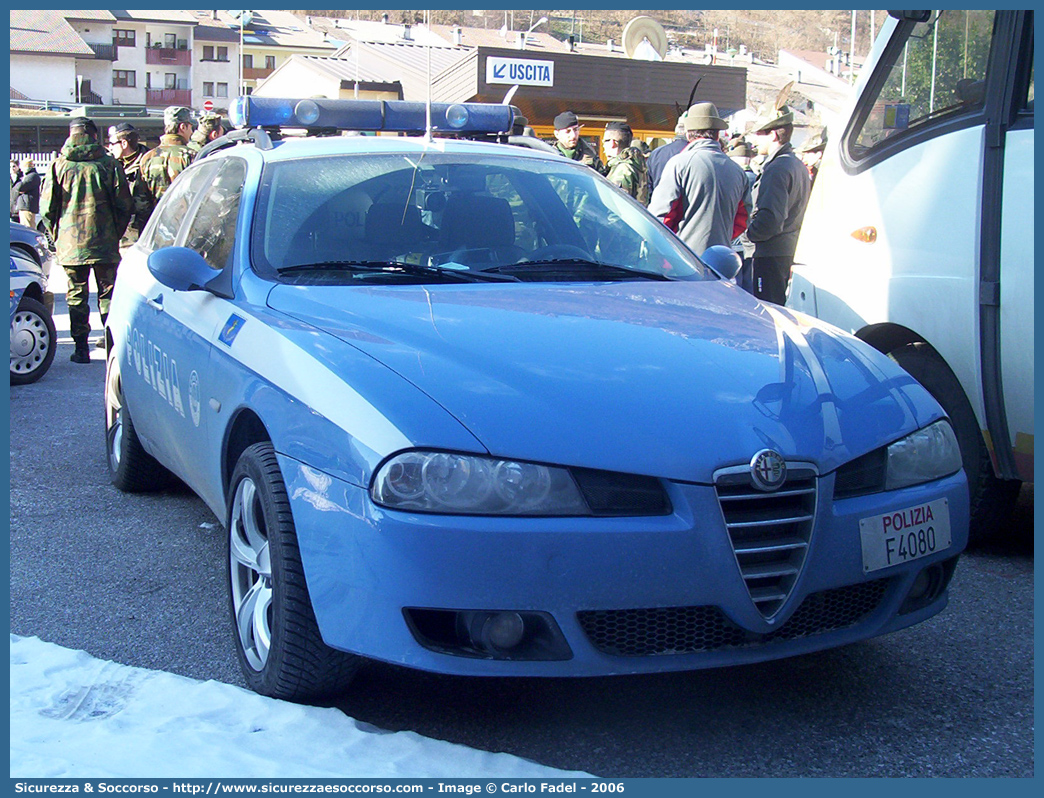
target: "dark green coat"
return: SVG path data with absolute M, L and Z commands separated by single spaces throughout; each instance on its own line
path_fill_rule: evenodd
M 120 258 L 119 244 L 130 220 L 133 206 L 128 183 L 120 165 L 100 144 L 84 135 L 77 134 L 69 137 L 57 159 L 51 164 L 41 203 L 43 219 L 55 242 L 58 263 L 63 266 L 80 266 L 98 264 L 117 264 Z

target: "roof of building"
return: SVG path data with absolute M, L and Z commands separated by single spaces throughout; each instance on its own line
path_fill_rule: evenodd
M 194 39 L 211 42 L 239 42 L 239 30 L 238 25 L 226 11 L 215 11 L 192 10 L 188 12 L 194 16 L 198 24 L 193 33 Z
M 513 48 L 517 46 L 518 37 L 522 35 L 523 31 L 508 31 L 502 36 L 500 30 L 444 25 L 433 25 L 431 30 L 451 45 L 454 43 L 454 31 L 460 29 L 461 47 L 478 47 Z M 569 47 L 567 43 L 559 40 L 544 31 L 532 31 L 526 37 L 526 50 L 537 52 L 569 52 Z
M 252 22 L 244 29 L 243 40 L 245 46 L 264 46 L 327 50 L 332 52 L 336 46 L 325 40 L 323 34 L 308 27 L 290 11 L 261 10 L 253 12 Z M 239 27 L 237 21 L 225 12 L 219 12 L 223 17 L 227 16 L 234 30 L 238 33 Z
M 10 49 L 11 53 L 31 53 L 41 55 L 76 56 L 93 57 L 94 52 L 73 28 L 63 15 L 63 11 L 49 10 L 11 10 Z
M 316 72 L 340 81 L 354 82 L 393 83 L 398 77 L 391 77 L 387 69 L 375 69 L 372 63 L 361 59 L 357 65 L 355 58 L 351 56 L 340 58 L 294 54 L 290 60 L 306 67 Z
M 357 47 L 360 64 L 367 63 L 372 80 L 386 82 L 398 81 L 402 84 L 404 100 L 425 100 L 428 92 L 429 56 L 431 77 L 436 76 L 468 55 L 473 50 L 448 47 L 430 47 L 413 44 L 396 44 L 372 42 L 352 42 L 339 49 L 333 56 L 338 60 L 354 65 Z
M 113 16 L 113 12 L 106 10 L 59 10 L 57 13 L 61 14 L 66 20 L 91 21 L 114 22 L 116 18 Z
M 305 16 L 303 24 L 308 24 L 317 31 L 324 33 L 331 39 L 347 42 L 352 40 L 376 43 L 399 44 L 414 44 L 438 46 L 450 46 L 450 42 L 434 33 L 428 31 L 424 25 L 409 25 L 409 39 L 405 38 L 407 32 L 405 24 L 399 23 L 346 19 L 312 16 Z M 297 19 L 301 20 L 303 15 L 299 15 Z
M 111 12 L 117 20 L 122 20 L 138 22 L 162 22 L 186 25 L 197 25 L 197 20 L 190 12 L 179 10 L 154 10 L 115 10 Z

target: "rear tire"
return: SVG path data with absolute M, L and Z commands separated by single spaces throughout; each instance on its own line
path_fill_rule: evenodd
M 57 345 L 57 335 L 55 326 L 50 312 L 44 304 L 28 296 L 23 296 L 16 310 L 11 328 L 10 384 L 15 385 L 31 384 L 40 379 L 49 369 L 54 359 Z
M 290 504 L 272 444 L 265 442 L 249 446 L 241 456 L 232 475 L 228 513 L 228 547 L 229 603 L 239 662 L 248 686 L 259 694 L 294 701 L 308 701 L 339 692 L 349 684 L 359 665 L 359 657 L 330 648 L 323 641 L 313 611 L 300 556 Z
M 914 343 L 900 348 L 890 353 L 890 357 L 922 384 L 942 406 L 951 421 L 960 447 L 964 469 L 968 479 L 971 509 L 970 542 L 980 543 L 999 533 L 1001 528 L 1010 516 L 1017 500 L 1021 485 L 1021 481 L 999 479 L 994 473 L 992 462 L 973 410 L 959 382 L 945 361 L 926 344 Z
M 137 435 L 122 393 L 122 385 L 116 356 L 110 352 L 106 367 L 105 396 L 106 430 L 105 434 L 107 463 L 111 482 L 120 491 L 131 493 L 154 492 L 169 486 L 174 482 L 173 475 L 144 449 Z

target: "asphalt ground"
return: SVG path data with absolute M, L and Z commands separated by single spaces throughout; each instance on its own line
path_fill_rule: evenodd
M 832 651 L 757 665 L 677 674 L 589 679 L 500 679 L 439 676 L 368 662 L 347 692 L 334 703 L 356 719 L 390 731 L 406 730 L 491 751 L 504 751 L 549 765 L 611 777 L 975 776 L 1026 777 L 1034 775 L 1033 493 L 1027 486 L 1003 541 L 965 553 L 952 583 L 950 605 L 941 615 L 908 630 Z M 125 664 L 243 685 L 235 660 L 225 588 L 223 527 L 204 504 L 184 487 L 152 495 L 124 495 L 110 486 L 105 463 L 103 404 L 104 353 L 93 348 L 91 365 L 73 365 L 63 293 L 55 297 L 60 346 L 52 370 L 36 384 L 10 388 L 10 627 L 14 634 L 30 635 Z

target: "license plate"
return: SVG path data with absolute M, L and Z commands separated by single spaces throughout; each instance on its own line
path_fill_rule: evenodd
M 860 527 L 864 572 L 868 573 L 928 556 L 949 547 L 951 543 L 951 533 L 947 499 L 939 499 L 931 502 L 860 520 Z

